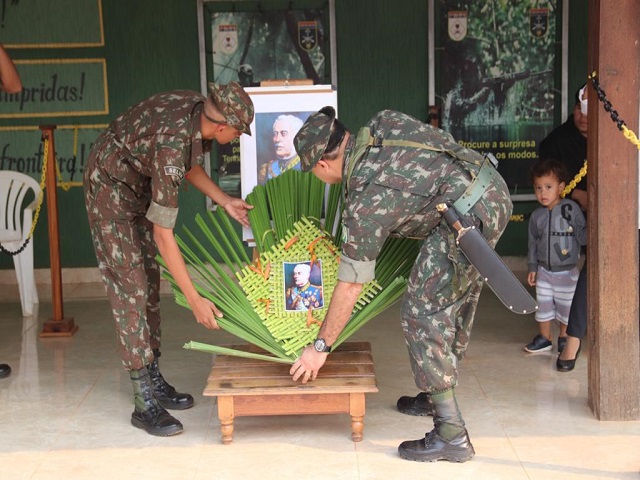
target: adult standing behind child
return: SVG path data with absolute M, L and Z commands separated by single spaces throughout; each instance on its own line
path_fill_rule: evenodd
M 588 97 L 586 84 L 576 92 L 573 112 L 563 124 L 552 131 L 540 144 L 539 158 L 554 158 L 564 163 L 567 167 L 570 177 L 576 180 L 576 185 L 569 194 L 571 199 L 579 203 L 586 215 L 587 205 L 587 174 L 581 169 L 586 165 L 588 120 L 587 115 Z M 571 308 L 567 330 L 567 340 L 566 347 L 558 357 L 556 365 L 559 372 L 568 372 L 574 369 L 581 346 L 581 340 L 585 337 L 587 326 L 587 261 L 581 270 Z M 587 253 L 586 248 L 584 252 L 586 258 Z
M 578 262 L 580 258 L 581 246 L 586 244 L 586 220 L 579 205 L 574 201 L 562 197 L 567 175 L 567 169 L 563 163 L 552 159 L 543 159 L 533 165 L 531 175 L 535 195 L 541 206 L 532 213 L 529 221 L 528 238 L 528 285 L 536 287 L 538 307 L 535 317 L 538 323 L 539 333 L 524 348 L 525 352 L 536 353 L 551 350 L 553 345 L 551 327 L 551 321 L 555 319 L 559 324 L 558 352 L 562 352 L 566 343 L 569 314 L 579 275 Z

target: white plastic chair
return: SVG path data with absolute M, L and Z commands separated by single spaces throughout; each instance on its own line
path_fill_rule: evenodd
M 0 244 L 9 251 L 15 251 L 21 248 L 28 236 L 32 223 L 33 213 L 38 204 L 41 190 L 38 182 L 29 176 L 15 171 L 1 170 L 0 175 Z M 31 239 L 25 249 L 20 253 L 13 256 L 20 296 L 23 316 L 31 316 L 33 312 L 33 305 L 39 302 L 35 280 L 34 269 L 33 239 Z M 23 202 L 27 193 L 32 190 L 35 196 L 33 201 L 27 206 L 23 208 Z

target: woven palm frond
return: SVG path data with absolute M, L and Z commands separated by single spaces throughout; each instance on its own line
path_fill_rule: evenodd
M 254 189 L 246 201 L 255 207 L 249 214 L 256 250 L 253 262 L 249 258 L 239 233 L 222 209 L 196 217 L 196 222 L 207 242 L 205 247 L 188 228 L 183 228 L 186 238 L 176 235 L 179 245 L 199 293 L 216 304 L 224 316 L 217 321 L 220 327 L 240 338 L 265 350 L 266 354 L 257 358 L 293 364 L 306 345 L 313 341 L 324 319 L 337 279 L 340 245 L 340 211 L 341 185 L 333 185 L 327 195 L 325 187 L 315 176 L 297 171 L 289 171 Z M 376 280 L 365 285 L 349 322 L 336 342 L 336 348 L 368 321 L 399 299 L 406 287 L 406 280 L 419 249 L 418 241 L 404 239 L 388 239 L 377 261 Z M 310 289 L 299 296 L 304 305 L 298 309 L 286 300 L 294 288 L 291 282 L 291 272 L 294 266 L 304 263 L 311 272 Z M 223 354 L 235 354 L 218 346 L 189 342 L 185 348 Z M 162 273 L 172 284 L 176 302 L 188 308 L 186 300 L 166 268 Z

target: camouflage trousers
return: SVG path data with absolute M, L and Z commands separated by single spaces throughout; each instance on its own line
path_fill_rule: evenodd
M 412 271 L 402 305 L 402 324 L 415 382 L 419 390 L 433 394 L 448 390 L 457 386 L 458 372 L 458 363 L 465 355 L 469 342 L 475 314 L 483 283 L 478 273 L 455 243 L 455 238 L 451 228 L 443 220 L 424 241 Z M 484 233 L 490 244 L 495 245 L 507 224 L 511 211 L 509 201 L 507 207 L 502 209 Z
M 159 349 L 161 336 L 159 302 L 160 269 L 155 259 L 158 250 L 152 237 L 153 225 L 143 214 L 134 212 L 122 204 L 130 193 L 126 185 L 106 178 L 90 159 L 85 172 L 85 199 L 93 243 L 100 271 L 109 298 L 116 327 L 119 348 L 124 368 L 128 370 L 137 370 L 153 362 L 153 349 Z

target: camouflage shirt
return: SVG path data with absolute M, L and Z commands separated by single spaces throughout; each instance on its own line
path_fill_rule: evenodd
M 179 187 L 186 174 L 195 164 L 203 165 L 204 153 L 211 149 L 211 141 L 203 140 L 201 135 L 200 118 L 205 98 L 197 92 L 187 91 L 173 91 L 155 95 L 131 107 L 115 119 L 95 143 L 89 162 L 89 177 L 92 182 L 107 184 L 114 182 L 129 187 L 120 191 L 131 191 L 131 198 L 118 202 L 118 206 L 96 205 L 98 215 L 109 218 L 122 209 L 146 214 L 148 220 L 167 228 L 173 228 L 177 217 Z
M 346 185 L 346 200 L 342 219 L 344 234 L 338 278 L 343 281 L 363 283 L 374 278 L 375 261 L 388 235 L 424 239 L 442 221 L 435 207 L 437 203 L 453 202 L 459 198 L 472 181 L 473 176 L 479 169 L 478 165 L 457 159 L 447 154 L 421 148 L 402 146 L 370 146 L 364 151 L 356 148 L 345 154 L 343 177 Z M 456 144 L 451 135 L 402 113 L 386 110 L 374 116 L 366 126 L 374 138 L 393 141 L 409 141 L 454 150 L 481 163 L 483 158 L 480 154 Z M 473 209 L 473 213 L 488 218 L 492 216 L 492 211 L 483 211 L 484 205 Z M 506 202 L 510 203 L 507 190 L 503 194 Z

